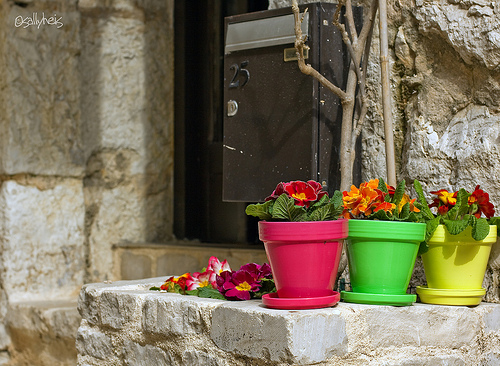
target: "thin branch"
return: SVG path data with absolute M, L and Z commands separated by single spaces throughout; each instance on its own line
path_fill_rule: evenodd
M 369 30 L 364 47 L 363 59 L 362 70 L 362 78 L 360 81 L 360 89 L 365 91 L 366 83 L 366 76 L 368 65 L 369 56 L 375 22 L 372 21 Z M 361 129 L 364 122 L 367 111 L 366 100 L 360 100 L 360 104 L 362 105 L 358 120 L 353 123 L 353 147 L 355 143 L 361 132 Z M 376 12 L 376 8 L 377 0 L 372 1 L 372 8 L 375 8 L 375 14 Z M 374 14 L 372 11 L 372 19 L 374 19 Z
M 309 75 L 313 77 L 324 86 L 340 98 L 342 103 L 349 102 L 352 98 L 346 93 L 327 79 L 310 65 L 305 63 L 304 53 L 304 49 L 309 48 L 305 44 L 305 39 L 302 34 L 302 30 L 301 25 L 303 21 L 304 17 L 300 17 L 298 5 L 296 0 L 293 1 L 292 9 L 294 14 L 295 26 L 295 31 L 296 37 L 295 44 L 296 52 L 298 60 L 298 66 L 302 73 Z
M 349 31 L 351 35 L 352 41 L 353 44 L 356 45 L 358 41 L 358 35 L 355 24 L 354 20 L 354 16 L 352 11 L 352 7 L 351 0 L 345 0 L 346 15 L 346 19 L 348 26 Z

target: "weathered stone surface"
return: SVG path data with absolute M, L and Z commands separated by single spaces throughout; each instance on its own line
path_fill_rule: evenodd
M 88 327 L 85 325 L 85 321 L 82 321 L 82 325 L 78 329 L 78 333 L 76 339 L 76 345 L 79 355 L 88 355 L 99 359 L 104 360 L 108 359 L 113 353 L 113 346 L 110 337 L 105 334 Z
M 121 275 L 121 279 L 126 280 L 138 279 L 151 277 L 152 273 L 151 271 L 152 263 L 152 259 L 145 255 L 136 255 L 129 251 L 127 251 L 122 254 L 121 259 L 121 269 L 120 271 Z M 181 273 L 179 272 L 171 272 L 174 273 Z
M 122 320 L 113 320 L 121 327 L 110 327 L 109 323 L 89 322 L 84 318 L 93 316 L 90 312 L 82 312 L 83 318 L 78 337 L 79 365 L 107 365 L 110 359 L 116 364 L 134 364 L 142 359 L 157 364 L 189 365 L 193 364 L 234 366 L 253 365 L 365 365 L 471 365 L 494 364 L 500 352 L 500 305 L 484 303 L 474 308 L 421 304 L 405 307 L 398 307 L 341 303 L 332 308 L 309 310 L 275 310 L 264 307 L 260 301 L 232 302 L 148 291 L 149 286 L 161 284 L 161 278 L 135 281 L 122 281 L 110 284 L 91 284 L 84 287 L 81 293 L 91 293 L 91 296 L 81 295 L 80 300 L 87 299 L 88 304 L 81 304 L 80 308 L 103 308 L 102 296 L 109 294 L 122 303 L 120 312 L 113 313 L 114 318 L 121 316 Z M 101 345 L 106 350 L 110 341 L 113 346 L 113 355 L 105 360 L 100 359 L 106 352 L 97 348 Z
M 150 365 L 170 365 L 175 364 L 170 354 L 168 354 L 160 348 L 149 345 L 142 346 L 142 345 L 126 340 L 123 347 L 124 359 L 125 365 L 135 366 Z
M 85 268 L 83 227 L 84 219 L 84 209 L 82 183 L 78 180 L 69 179 L 59 181 L 51 187 L 42 190 L 32 186 L 25 186 L 13 181 L 4 181 L 0 188 L 0 198 L 3 223 L 2 237 L 3 259 L 2 271 L 3 286 L 11 301 L 59 298 L 70 298 L 77 295 L 83 282 Z
M 142 327 L 145 332 L 155 334 L 161 334 L 165 336 L 186 336 L 203 333 L 209 333 L 211 326 L 211 311 L 216 307 L 220 305 L 220 301 L 211 299 L 202 299 L 195 297 L 190 297 L 180 300 L 181 295 L 172 295 L 174 296 L 160 297 L 156 296 L 146 298 L 143 308 L 142 319 Z
M 81 318 L 76 310 L 76 300 L 71 301 L 35 301 L 11 303 L 6 319 L 6 324 L 12 341 L 9 350 L 13 365 L 71 365 L 76 358 L 75 337 Z
M 324 311 L 320 315 L 313 312 L 278 312 L 256 306 L 260 302 L 247 302 L 220 306 L 213 311 L 211 337 L 217 346 L 225 350 L 250 357 L 303 365 L 321 361 L 333 355 L 342 355 L 347 352 L 347 341 L 344 322 L 336 310 Z
M 500 64 L 500 17 L 494 11 L 492 3 L 475 4 L 469 1 L 460 0 L 437 3 L 427 3 L 423 1 L 417 1 L 414 10 L 414 16 L 419 21 L 418 25 L 423 34 L 430 33 L 435 33 L 447 41 L 467 64 L 480 63 L 492 70 L 497 69 Z
M 458 347 L 468 345 L 478 336 L 480 331 L 479 316 L 476 312 L 465 307 L 431 307 L 416 303 L 414 306 L 397 308 L 389 307 L 381 307 L 365 309 L 366 320 L 369 325 L 368 333 L 375 348 L 394 346 L 398 347 L 405 346 L 425 346 L 448 347 L 452 344 Z
M 2 149 L 0 156 L 0 173 L 9 174 L 25 173 L 70 176 L 82 176 L 84 169 L 84 158 L 80 123 L 78 55 L 80 50 L 79 33 L 80 16 L 76 8 L 76 1 L 53 1 L 49 4 L 40 0 L 34 7 L 27 8 L 16 5 L 12 2 L 5 2 L 4 9 L 8 15 L 2 25 L 5 35 L 2 41 L 8 52 L 2 52 L 3 75 L 0 79 L 0 89 L 3 93 L 0 120 L 0 138 Z M 20 23 L 20 18 L 33 18 L 36 12 L 39 21 L 44 16 L 49 17 L 56 13 L 63 26 L 45 24 L 28 26 Z
M 125 241 L 134 242 L 156 242 L 171 239 L 173 218 L 172 212 L 173 168 L 173 39 L 168 36 L 173 31 L 173 3 L 123 1 L 108 3 L 84 1 L 79 3 L 79 8 L 82 13 L 82 73 L 86 75 L 81 88 L 83 137 L 85 144 L 85 156 L 88 161 L 85 182 L 87 217 L 86 229 L 90 247 L 90 276 L 93 281 L 110 279 L 113 268 L 111 246 Z M 101 17 L 103 11 L 107 16 Z
M 188 365 L 221 366 L 231 366 L 229 361 L 217 356 L 212 353 L 204 351 L 192 350 L 186 350 L 182 355 L 182 364 Z
M 121 329 L 133 320 L 134 316 L 139 313 L 142 305 L 142 297 L 132 295 L 127 292 L 117 292 L 119 291 L 112 292 L 106 291 L 101 294 L 99 303 L 100 319 L 101 324 L 108 326 L 115 329 Z

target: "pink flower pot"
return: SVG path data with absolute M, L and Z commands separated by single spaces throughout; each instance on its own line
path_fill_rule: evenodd
M 342 250 L 343 240 L 348 234 L 348 224 L 346 219 L 332 221 L 292 222 L 271 222 L 263 221 L 259 222 L 259 239 L 264 242 L 267 256 L 271 266 L 279 298 L 312 298 L 332 295 Z

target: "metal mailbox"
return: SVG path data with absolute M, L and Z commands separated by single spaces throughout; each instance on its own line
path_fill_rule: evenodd
M 341 119 L 341 107 L 339 99 L 311 77 L 301 73 L 297 64 L 294 46 L 295 39 L 293 14 L 290 8 L 233 16 L 225 18 L 224 96 L 225 110 L 223 124 L 224 133 L 223 148 L 223 200 L 251 202 L 263 201 L 280 181 L 301 180 L 315 180 L 323 183 L 330 193 L 340 185 L 339 154 Z M 310 48 L 306 61 L 335 84 L 344 87 L 347 75 L 349 58 L 339 32 L 331 22 L 337 5 L 328 3 L 307 4 L 308 12 L 302 25 L 303 34 L 308 37 L 307 44 Z M 357 23 L 361 22 L 361 10 L 356 8 Z

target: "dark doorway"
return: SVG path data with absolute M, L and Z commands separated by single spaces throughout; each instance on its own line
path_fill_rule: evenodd
M 236 243 L 256 243 L 256 223 L 244 214 L 245 202 L 222 202 L 222 168 L 223 110 L 222 96 L 223 90 L 224 17 L 268 9 L 268 1 L 258 0 L 175 0 L 175 169 L 174 192 L 174 232 L 178 239 L 198 239 L 203 242 Z

